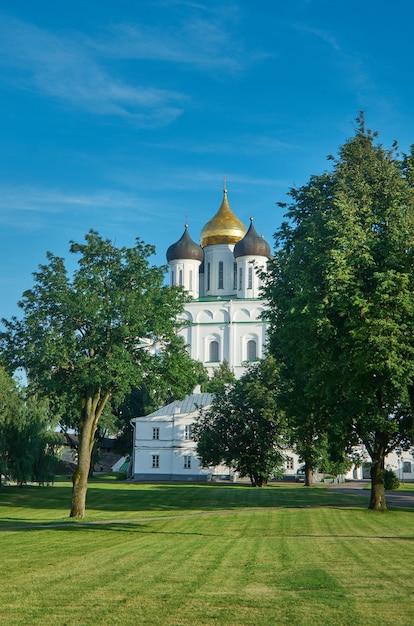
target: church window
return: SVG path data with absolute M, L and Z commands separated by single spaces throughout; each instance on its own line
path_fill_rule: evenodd
M 215 362 L 219 361 L 219 346 L 218 341 L 211 341 L 209 348 L 209 359 L 210 361 Z
M 159 468 L 159 455 L 152 455 L 152 468 Z
M 189 290 L 191 291 L 193 288 L 193 272 L 191 269 L 189 272 Z
M 253 285 L 253 270 L 252 266 L 249 266 L 248 271 L 248 289 L 252 289 Z
M 183 286 L 183 271 L 181 268 L 179 271 L 179 285 L 182 286 Z
M 151 437 L 155 440 L 159 440 L 160 436 L 159 438 L 160 431 L 159 427 L 155 427 L 151 430 L 153 430 L 153 437 Z
M 257 350 L 256 341 L 254 340 L 249 340 L 247 343 L 247 361 L 253 361 L 257 360 Z
M 207 265 L 207 291 L 211 290 L 210 289 L 211 271 L 211 265 L 209 262 Z
M 236 290 L 237 290 L 237 264 L 235 261 L 233 269 L 233 289 Z
M 220 261 L 218 265 L 218 287 L 219 289 L 223 289 L 223 273 L 224 275 L 223 266 L 223 261 Z
M 171 275 L 171 286 L 174 286 L 175 276 L 174 272 L 172 270 Z
M 185 457 L 184 455 L 184 469 L 190 469 L 191 467 L 191 457 L 190 455 L 186 455 Z
M 239 290 L 243 289 L 242 288 L 243 282 L 243 271 L 241 267 L 239 269 Z
M 188 440 L 192 439 L 192 425 L 185 425 L 185 430 L 184 437 L 187 441 Z

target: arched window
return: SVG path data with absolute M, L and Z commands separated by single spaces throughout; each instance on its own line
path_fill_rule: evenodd
M 183 271 L 181 268 L 179 271 L 179 285 L 182 286 L 183 286 Z
M 215 341 L 215 340 L 210 342 L 209 351 L 209 361 L 215 362 L 219 361 L 219 345 L 218 341 Z
M 193 272 L 191 269 L 189 272 L 189 290 L 191 291 L 193 288 Z
M 211 266 L 209 262 L 207 265 L 207 291 L 211 290 L 210 289 L 211 271 Z
M 238 263 L 234 262 L 233 271 L 233 289 L 236 290 L 237 290 L 237 264 Z
M 239 269 L 239 290 L 241 290 L 243 285 L 243 271 L 241 266 Z
M 249 340 L 247 343 L 247 361 L 253 361 L 257 360 L 257 345 L 255 340 Z

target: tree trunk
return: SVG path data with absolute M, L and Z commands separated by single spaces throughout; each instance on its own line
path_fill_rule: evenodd
M 100 416 L 107 401 L 110 396 L 110 391 L 107 391 L 101 399 L 100 389 L 93 392 L 86 393 L 82 401 L 82 412 L 79 433 L 78 464 L 77 468 L 73 476 L 72 499 L 70 517 L 79 518 L 83 518 L 85 514 L 88 477 L 91 463 L 91 455 L 94 442 L 94 438 Z
M 383 511 L 387 510 L 384 483 L 384 456 L 382 455 L 372 460 L 371 472 L 371 495 L 369 509 L 379 511 Z
M 313 482 L 313 476 L 312 469 L 306 462 L 305 464 L 305 486 L 311 487 L 314 483 Z
M 87 485 L 91 461 L 91 450 L 94 440 L 93 415 L 89 415 L 81 425 L 79 434 L 78 465 L 73 476 L 72 501 L 70 517 L 83 518 L 85 513 L 86 503 Z

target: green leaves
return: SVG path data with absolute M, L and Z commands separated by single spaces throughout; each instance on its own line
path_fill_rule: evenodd
M 223 462 L 230 467 L 235 467 L 243 477 L 248 475 L 253 485 L 258 486 L 265 484 L 282 462 L 281 448 L 285 425 L 283 415 L 277 406 L 277 396 L 278 370 L 273 360 L 270 356 L 266 361 L 261 361 L 258 365 L 251 368 L 241 379 L 221 388 L 214 398 L 211 408 L 201 415 L 194 429 L 194 437 L 198 442 L 197 451 L 205 465 L 217 465 Z
M 296 426 L 315 424 L 321 437 L 335 420 L 351 442 L 355 430 L 364 442 L 377 441 L 377 451 L 371 446 L 374 455 L 406 438 L 407 418 L 407 389 L 414 377 L 414 342 L 412 330 L 414 321 L 413 283 L 414 201 L 412 183 L 412 156 L 400 160 L 395 146 L 390 151 L 375 143 L 377 136 L 366 129 L 361 115 L 355 135 L 342 146 L 330 172 L 312 177 L 307 185 L 290 191 L 293 202 L 287 213 L 288 220 L 276 234 L 277 247 L 264 294 L 269 304 L 266 314 L 270 321 L 269 348 L 282 364 L 282 377 L 290 383 L 283 386 L 290 389 L 291 398 L 285 397 L 288 413 Z M 296 400 L 302 393 L 304 397 L 303 403 Z

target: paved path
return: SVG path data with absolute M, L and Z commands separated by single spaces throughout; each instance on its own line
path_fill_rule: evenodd
M 347 482 L 331 486 L 330 489 L 343 493 L 347 493 L 351 495 L 365 496 L 369 499 L 371 490 L 366 488 L 370 486 L 370 481 L 366 480 L 367 481 L 357 481 Z M 414 491 L 387 491 L 386 494 L 387 505 L 392 506 L 414 507 Z

